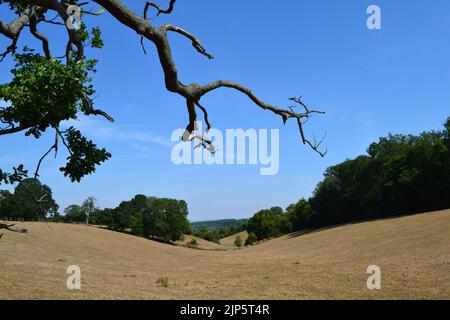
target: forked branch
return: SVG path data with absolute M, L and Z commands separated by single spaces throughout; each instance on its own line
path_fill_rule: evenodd
M 157 11 L 157 16 L 158 16 L 163 13 L 164 14 L 169 14 L 173 11 L 176 0 L 171 0 L 169 5 L 168 9 L 165 10 L 161 8 L 158 4 L 151 2 L 147 2 L 144 9 L 144 16 L 146 20 L 147 18 L 147 12 L 149 8 L 150 7 L 154 7 L 158 12 Z

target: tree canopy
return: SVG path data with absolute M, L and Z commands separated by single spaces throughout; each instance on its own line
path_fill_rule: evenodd
M 80 114 L 103 117 L 110 121 L 115 121 L 109 114 L 95 106 L 95 89 L 93 79 L 98 61 L 89 57 L 94 49 L 103 49 L 102 30 L 97 25 L 89 26 L 84 18 L 88 15 L 94 18 L 102 14 L 109 14 L 120 26 L 134 30 L 137 34 L 137 44 L 142 46 L 143 54 L 146 54 L 145 46 L 147 41 L 155 45 L 164 76 L 166 90 L 181 96 L 185 101 L 188 117 L 188 123 L 182 138 L 185 142 L 197 139 L 201 141 L 200 145 L 210 150 L 212 143 L 207 137 L 194 133 L 197 127 L 198 112 L 202 113 L 208 130 L 211 128 L 207 110 L 201 103 L 201 99 L 207 94 L 220 88 L 228 88 L 236 90 L 245 95 L 260 108 L 281 117 L 284 123 L 293 118 L 300 131 L 301 141 L 323 156 L 326 152 L 319 149 L 321 142 L 311 142 L 306 136 L 303 129 L 304 121 L 315 114 L 324 112 L 311 109 L 299 98 L 289 98 L 298 109 L 293 106 L 281 108 L 263 101 L 249 89 L 238 83 L 227 80 L 217 80 L 204 85 L 194 82 L 186 84 L 181 81 L 173 56 L 168 34 L 174 33 L 187 39 L 198 53 L 209 59 L 214 58 L 203 46 L 198 38 L 188 31 L 170 24 L 155 26 L 148 18 L 150 10 L 154 10 L 157 16 L 164 14 L 168 15 L 175 11 L 176 0 L 171 0 L 166 10 L 155 3 L 143 1 L 141 14 L 135 13 L 119 0 L 0 0 L 0 5 L 2 12 L 8 11 L 16 17 L 9 23 L 0 19 L 0 34 L 10 40 L 10 44 L 0 56 L 1 61 L 12 57 L 14 65 L 11 71 L 11 81 L 0 85 L 0 99 L 6 103 L 7 107 L 0 107 L 0 135 L 20 133 L 38 139 L 48 131 L 54 131 L 54 142 L 38 161 L 33 178 L 39 178 L 39 170 L 44 159 L 53 151 L 57 153 L 62 143 L 68 154 L 66 165 L 59 170 L 73 181 L 79 181 L 86 175 L 93 173 L 96 167 L 111 157 L 110 153 L 87 138 L 75 127 L 64 129 L 60 126 L 63 121 L 77 118 Z M 62 28 L 67 34 L 65 43 L 60 46 L 65 55 L 56 56 L 50 43 L 51 36 L 42 33 L 43 25 L 49 26 L 52 33 Z M 0 171 L 0 183 L 16 183 L 28 175 L 30 171 L 21 164 L 9 171 Z M 21 34 L 28 32 L 37 40 L 38 46 L 34 47 L 29 43 L 23 44 Z M 99 11 L 90 11 L 86 8 L 95 5 L 99 6 Z
M 163 198 L 147 197 L 143 195 L 137 195 L 129 201 L 123 201 L 119 206 L 114 209 L 110 209 L 96 210 L 90 217 L 90 223 L 106 226 L 110 229 L 150 238 L 158 239 L 166 242 L 179 240 L 183 234 L 190 233 L 190 225 L 187 218 L 188 214 L 187 202 L 179 200 Z
M 418 135 L 407 135 L 391 134 L 370 145 L 366 154 L 330 167 L 324 172 L 324 178 L 317 186 L 311 198 L 301 199 L 296 203 L 291 205 L 283 212 L 274 208 L 257 212 L 248 222 L 248 230 L 254 234 L 259 241 L 281 233 L 324 227 L 345 223 L 370 219 L 374 219 L 446 209 L 450 208 L 450 118 L 444 123 L 444 130 L 425 132 Z
M 29 178 L 20 182 L 15 189 L 14 193 L 10 193 L 9 191 L 0 191 L 0 217 L 5 217 L 17 220 L 28 220 L 26 221 L 45 219 L 48 215 L 53 216 L 58 215 L 58 211 L 59 207 L 56 203 L 52 196 L 52 191 L 50 187 L 33 178 Z

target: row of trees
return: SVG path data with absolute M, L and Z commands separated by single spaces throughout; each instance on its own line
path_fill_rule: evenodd
M 165 198 L 147 197 L 143 195 L 136 195 L 132 200 L 122 202 L 116 209 L 111 209 L 95 210 L 91 215 L 89 220 L 91 224 L 101 225 L 113 230 L 130 233 L 138 236 L 142 236 L 162 240 L 167 242 L 179 240 L 183 234 L 191 233 L 189 222 L 187 218 L 188 214 L 188 209 L 186 201 Z
M 93 197 L 88 197 L 82 204 L 81 206 L 75 204 L 67 207 L 64 211 L 64 216 L 58 216 L 54 221 L 56 220 L 60 222 L 73 223 L 83 223 L 87 224 L 91 223 L 92 218 L 96 212 L 101 211 L 97 206 L 97 199 Z
M 93 224 L 104 226 L 112 230 L 131 233 L 135 235 L 159 239 L 165 241 L 175 241 L 180 239 L 183 233 L 191 233 L 190 223 L 187 218 L 188 214 L 187 202 L 180 200 L 150 197 L 138 195 L 131 200 L 122 202 L 116 209 L 99 209 L 95 198 L 89 197 L 80 205 L 73 204 L 64 209 L 64 215 L 59 215 L 58 211 L 59 207 L 53 198 L 51 188 L 36 179 L 31 178 L 24 180 L 18 184 L 13 193 L 6 190 L 0 190 L 0 218 L 6 220 L 15 220 L 34 221 L 43 220 L 56 222 Z
M 202 238 L 208 241 L 219 243 L 219 239 L 227 237 L 234 234 L 238 233 L 247 229 L 247 220 L 243 219 L 241 220 L 231 220 L 230 224 L 226 226 L 217 227 L 213 226 L 209 228 L 206 226 L 207 222 L 204 222 L 200 228 L 196 228 L 197 230 L 194 229 L 195 223 L 193 225 L 193 235 L 197 237 Z M 216 221 L 211 221 L 212 224 Z M 227 221 L 226 219 L 222 221 Z
M 369 146 L 367 154 L 328 168 L 325 173 L 323 181 L 318 184 L 311 198 L 303 199 L 291 205 L 284 211 L 278 207 L 259 211 L 248 222 L 248 231 L 255 234 L 258 240 L 265 239 L 285 233 L 306 229 L 325 227 L 355 221 L 396 216 L 450 208 L 450 118 L 448 118 L 443 130 L 427 132 L 417 135 L 390 135 Z

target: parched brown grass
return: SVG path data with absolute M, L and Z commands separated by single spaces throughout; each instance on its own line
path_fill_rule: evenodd
M 25 223 L 19 225 L 29 229 L 29 234 L 19 234 L 6 231 L 0 242 L 0 299 L 311 299 L 439 299 L 450 299 L 450 210 L 426 214 L 348 225 L 298 236 L 285 236 L 257 246 L 240 250 L 222 251 L 205 251 L 167 245 L 132 236 L 91 227 L 59 224 Z M 382 290 L 369 291 L 366 287 L 367 267 L 374 264 L 380 266 L 382 273 Z M 81 266 L 82 290 L 68 290 L 66 286 L 66 268 L 70 265 Z M 157 280 L 167 277 L 167 286 L 158 285 Z
M 201 238 L 190 235 L 184 235 L 184 240 L 182 240 L 175 242 L 176 245 L 183 246 L 188 246 L 189 243 L 193 240 L 195 240 L 197 244 L 196 248 L 202 250 L 215 250 L 222 251 L 226 250 L 235 249 L 231 246 L 228 246 L 208 241 Z
M 243 231 L 238 233 L 237 233 L 221 239 L 219 240 L 222 245 L 227 246 L 234 246 L 235 241 L 238 236 L 241 238 L 243 244 L 244 244 L 248 237 L 248 235 L 247 231 Z

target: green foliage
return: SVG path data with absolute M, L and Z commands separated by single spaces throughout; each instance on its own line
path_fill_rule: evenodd
M 198 245 L 197 241 L 195 240 L 197 239 L 193 239 L 187 243 L 187 246 L 191 248 L 196 248 Z
M 83 94 L 92 95 L 94 91 L 87 72 L 93 67 L 85 63 L 71 63 L 67 65 L 55 59 L 48 60 L 30 50 L 22 54 L 15 54 L 16 66 L 11 71 L 14 77 L 10 83 L 0 85 L 0 99 L 10 103 L 12 105 L 0 109 L 0 118 L 4 123 L 13 124 L 29 128 L 25 135 L 32 135 L 37 138 L 50 126 L 55 128 L 61 121 L 76 118 L 77 110 L 82 108 L 80 101 Z
M 24 170 L 24 166 L 22 164 L 17 167 L 18 168 L 13 167 L 13 172 L 11 173 L 3 172 L 0 168 L 0 185 L 3 181 L 3 183 L 8 184 L 13 184 L 21 181 L 27 176 L 28 172 L 27 170 Z
M 317 186 L 310 200 L 302 199 L 288 207 L 285 214 L 280 208 L 259 211 L 248 222 L 248 231 L 255 234 L 256 239 L 263 240 L 279 234 L 312 228 L 323 227 L 366 219 L 372 219 L 445 209 L 450 208 L 450 118 L 447 118 L 442 131 L 425 132 L 417 136 L 409 135 L 389 135 L 370 145 L 366 154 L 330 167 L 325 171 L 324 178 Z
M 42 184 L 36 179 L 29 178 L 24 180 L 18 184 L 13 194 L 6 191 L 0 191 L 0 216 L 7 217 L 14 219 L 21 219 L 29 221 L 44 219 L 47 215 L 56 216 L 59 207 L 53 198 L 51 188 Z
M 253 245 L 253 243 L 255 243 L 258 239 L 255 233 L 251 232 L 249 232 L 247 240 L 246 239 L 245 245 Z
M 109 228 L 112 228 L 113 222 L 113 209 L 106 208 L 106 209 L 101 210 L 97 210 L 92 213 L 89 218 L 89 222 L 94 225 L 105 226 Z
M 311 206 L 307 200 L 301 199 L 295 204 L 288 206 L 287 211 L 287 216 L 290 222 L 292 230 L 298 230 L 305 226 L 305 225 L 310 219 L 313 213 Z
M 161 277 L 157 279 L 156 283 L 158 286 L 166 288 L 169 287 L 169 281 L 168 277 Z
M 112 217 L 112 223 L 111 229 L 122 231 L 127 231 L 133 234 L 141 236 L 144 235 L 144 227 L 143 214 L 147 207 L 148 206 L 147 197 L 140 195 L 136 195 L 132 200 L 128 201 L 123 201 L 118 207 L 113 210 Z
M 105 226 L 113 230 L 130 233 L 135 235 L 148 237 L 167 242 L 180 240 L 182 235 L 190 233 L 190 226 L 187 218 L 188 212 L 187 203 L 182 200 L 148 197 L 141 195 L 137 195 L 131 200 L 120 203 L 118 207 L 114 209 L 106 209 L 102 210 L 94 209 L 90 216 L 90 223 Z
M 372 219 L 445 209 L 450 207 L 450 118 L 448 118 L 442 131 L 425 132 L 417 136 L 409 135 L 391 135 L 379 139 L 377 143 L 371 144 L 366 155 L 345 161 L 326 170 L 323 181 L 318 184 L 312 198 L 307 201 L 303 199 L 295 205 L 291 205 L 287 210 L 293 225 L 293 230 L 321 227 L 367 219 Z
M 85 223 L 87 218 L 87 215 L 85 211 L 81 206 L 75 205 L 71 205 L 65 209 L 64 212 L 64 222 L 69 223 Z
M 283 210 L 279 207 L 274 207 L 267 210 L 262 210 L 256 213 L 253 217 L 249 219 L 248 224 L 248 231 L 255 234 L 258 240 L 268 239 L 272 237 L 280 234 L 280 221 L 284 221 L 284 215 Z
M 207 241 L 213 242 L 218 244 L 220 243 L 219 238 L 219 233 L 215 230 L 208 230 L 204 228 L 196 232 L 194 232 L 194 236 L 201 238 Z
M 234 242 L 234 245 L 240 248 L 241 246 L 242 248 L 243 242 L 240 236 L 237 236 Z
M 104 44 L 104 43 L 101 37 L 101 32 L 100 28 L 96 27 L 93 27 L 91 33 L 91 47 L 95 48 L 99 48 L 99 49 L 103 48 Z
M 218 231 L 221 237 L 225 237 L 245 230 L 246 226 L 247 219 L 239 219 L 241 220 L 233 219 L 224 219 L 220 220 L 206 221 L 192 222 L 191 224 L 193 232 L 197 232 L 203 229 L 210 230 L 214 230 Z
M 94 108 L 92 97 L 95 93 L 91 76 L 96 70 L 97 60 L 81 57 L 81 60 L 75 61 L 76 52 L 72 51 L 72 59 L 56 58 L 49 59 L 29 48 L 25 47 L 22 52 L 13 55 L 15 63 L 14 67 L 11 71 L 12 79 L 9 83 L 0 84 L 0 101 L 6 102 L 6 107 L 0 107 L 0 123 L 6 125 L 0 129 L 9 133 L 24 131 L 26 136 L 32 136 L 38 139 L 49 128 L 59 128 L 59 124 L 63 121 L 71 119 L 76 119 L 79 112 L 89 115 Z M 59 169 L 74 182 L 79 182 L 82 177 L 95 172 L 95 167 L 112 157 L 106 150 L 97 148 L 95 144 L 81 135 L 76 129 L 71 128 L 64 134 L 67 141 L 67 145 L 70 154 L 67 165 Z M 104 44 L 101 35 L 101 28 L 93 27 L 89 32 L 86 23 L 81 23 L 80 27 L 76 32 L 86 48 L 102 48 Z M 11 173 L 0 170 L 0 183 L 12 184 L 22 181 L 28 174 L 21 164 Z M 0 0 L 0 4 L 8 4 L 11 10 L 18 14 L 28 7 L 18 0 Z M 78 0 L 62 0 L 63 4 L 78 4 Z
M 105 148 L 100 149 L 91 141 L 82 136 L 80 132 L 71 126 L 64 134 L 67 145 L 71 151 L 66 165 L 60 169 L 64 174 L 65 176 L 69 176 L 72 182 L 76 181 L 79 182 L 83 176 L 90 174 L 95 172 L 95 166 L 100 164 L 110 158 L 111 154 L 104 149 Z
M 188 213 L 187 203 L 183 200 L 148 198 L 147 202 L 148 204 L 143 213 L 143 217 L 144 235 L 150 237 L 156 237 L 166 241 L 174 241 L 179 240 L 183 233 L 188 233 L 191 228 L 187 219 Z

